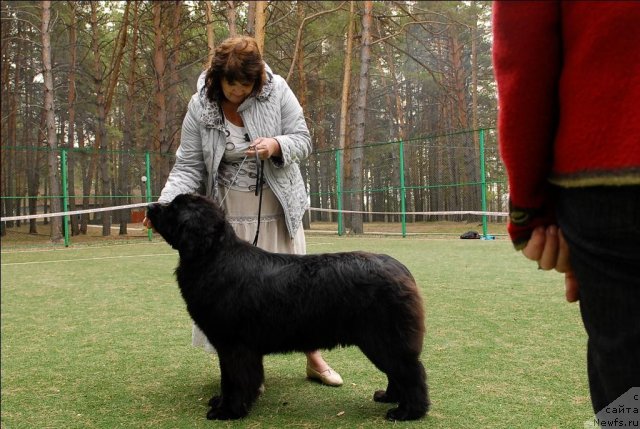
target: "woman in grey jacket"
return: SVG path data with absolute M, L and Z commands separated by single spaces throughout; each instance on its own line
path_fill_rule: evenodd
M 196 94 L 192 96 L 183 122 L 180 146 L 176 153 L 176 161 L 159 198 L 159 202 L 170 202 L 176 195 L 204 190 L 206 194 L 217 199 L 225 211 L 227 218 L 240 238 L 252 241 L 256 232 L 259 199 L 253 194 L 259 182 L 257 157 L 264 162 L 264 177 L 258 246 L 271 252 L 305 254 L 306 248 L 302 218 L 308 206 L 306 188 L 299 169 L 299 162 L 308 157 L 312 150 L 310 136 L 300 104 L 284 79 L 274 73 L 264 64 L 255 39 L 248 37 L 238 37 L 225 40 L 217 48 L 209 69 L 199 77 Z M 324 360 L 319 351 L 307 352 L 307 377 L 332 386 L 340 386 L 344 381 Z M 195 324 L 193 334 L 193 345 L 203 345 L 207 351 L 215 351 Z M 146 217 L 143 224 L 152 227 Z

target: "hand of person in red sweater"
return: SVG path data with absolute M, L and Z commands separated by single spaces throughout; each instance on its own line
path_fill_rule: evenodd
M 537 261 L 540 268 L 544 270 L 549 270 L 554 269 L 559 272 L 565 274 L 565 295 L 568 302 L 575 302 L 579 298 L 578 294 L 579 286 L 571 268 L 569 260 L 569 249 L 561 230 L 555 225 L 550 225 L 545 227 L 537 227 L 533 232 L 529 241 L 522 251 L 525 257 L 531 260 Z

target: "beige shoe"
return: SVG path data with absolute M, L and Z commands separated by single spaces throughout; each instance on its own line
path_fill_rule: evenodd
M 338 387 L 343 384 L 343 380 L 339 374 L 329 367 L 329 368 L 321 372 L 319 372 L 307 365 L 306 370 L 307 378 L 319 381 L 324 384 L 329 386 Z

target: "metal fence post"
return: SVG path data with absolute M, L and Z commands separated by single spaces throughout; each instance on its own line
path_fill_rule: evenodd
M 68 212 L 69 195 L 68 194 L 68 176 L 67 153 L 67 149 L 63 148 L 61 151 L 61 172 L 63 200 L 63 212 Z M 68 214 L 63 215 L 63 225 L 64 243 L 65 247 L 68 247 L 70 242 L 69 235 L 69 221 L 70 219 Z
M 484 129 L 480 129 L 479 132 L 480 158 L 481 189 L 481 208 L 484 213 L 482 217 L 483 238 L 486 239 L 488 238 L 487 222 L 487 217 L 486 213 L 487 209 L 486 182 L 485 157 L 485 136 Z
M 342 207 L 342 183 L 341 176 L 342 178 L 341 157 L 341 149 L 336 149 L 335 152 L 336 176 L 336 199 L 338 214 L 337 213 L 338 219 L 338 235 L 342 236 L 344 232 L 343 220 Z
M 400 140 L 399 144 L 400 176 L 400 186 L 401 208 L 401 214 L 402 236 L 406 238 L 406 198 L 405 179 L 404 168 L 405 170 L 404 157 L 404 142 Z
M 149 151 L 145 151 L 145 168 L 146 166 L 145 173 L 147 178 L 146 183 L 146 203 L 152 203 L 151 186 L 151 172 L 150 155 Z M 147 229 L 148 240 L 152 242 L 152 229 Z

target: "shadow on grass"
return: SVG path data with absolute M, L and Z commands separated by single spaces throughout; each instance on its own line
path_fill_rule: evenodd
M 373 391 L 367 389 L 365 393 L 361 387 L 347 384 L 339 388 L 330 387 L 308 381 L 297 370 L 295 374 L 286 376 L 268 375 L 265 384 L 266 390 L 259 398 L 246 418 L 232 422 L 217 422 L 225 427 L 302 427 L 306 428 L 351 427 L 377 426 L 385 422 L 384 416 L 392 404 L 379 404 L 374 402 L 372 398 Z M 147 422 L 153 420 L 152 415 L 164 427 L 170 427 L 174 424 L 178 427 L 207 427 L 206 414 L 209 408 L 207 404 L 211 396 L 220 392 L 219 381 L 199 380 L 195 377 L 184 378 L 181 374 L 175 374 L 150 387 L 146 394 L 148 400 L 145 412 Z

